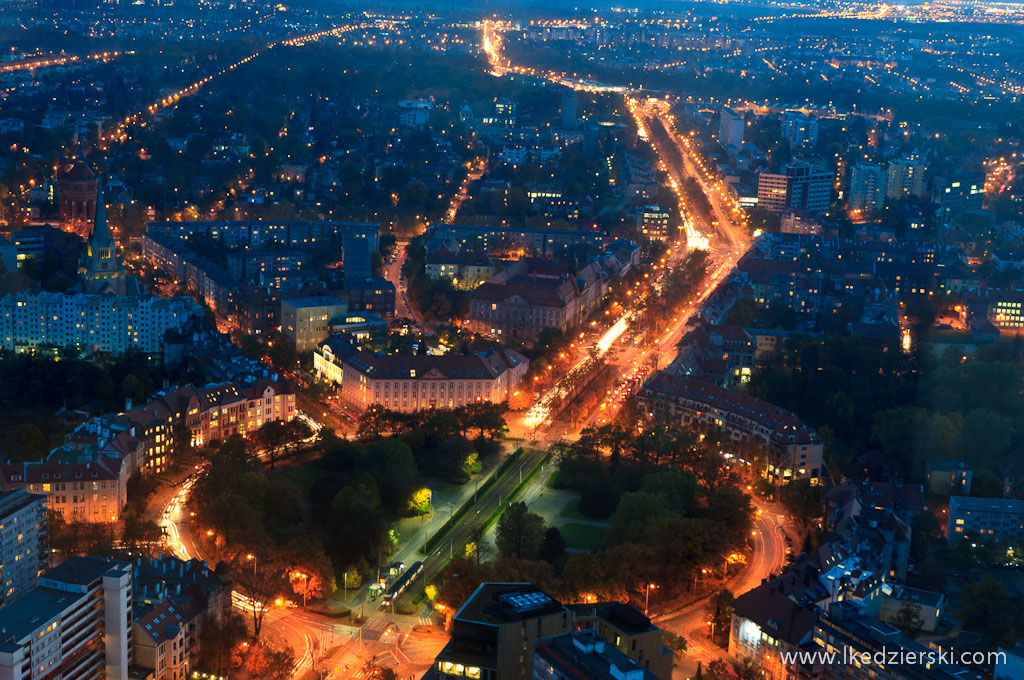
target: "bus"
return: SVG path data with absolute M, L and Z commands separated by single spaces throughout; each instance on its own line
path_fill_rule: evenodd
M 394 604 L 395 600 L 417 579 L 424 569 L 423 562 L 416 562 L 397 580 L 390 586 L 384 595 L 381 606 L 386 607 Z

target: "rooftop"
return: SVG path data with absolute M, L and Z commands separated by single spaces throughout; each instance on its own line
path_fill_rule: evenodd
M 593 631 L 585 630 L 563 635 L 545 638 L 538 641 L 535 656 L 535 665 L 544 665 L 552 667 L 563 677 L 583 677 L 589 680 L 653 680 L 657 677 L 649 671 L 645 670 L 623 653 L 597 636 Z
M 566 610 L 561 603 L 529 583 L 503 583 L 487 582 L 480 585 L 458 611 L 455 616 L 456 620 L 493 624 L 507 623 L 557 613 Z

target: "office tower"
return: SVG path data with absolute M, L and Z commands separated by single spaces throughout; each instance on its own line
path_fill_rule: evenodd
M 22 595 L 37 584 L 39 574 L 49 556 L 48 551 L 45 505 L 46 496 L 32 494 L 23 489 L 9 491 L 0 491 L 0 557 L 2 588 L 0 595 L 0 606 Z
M 783 117 L 782 126 L 783 136 L 792 147 L 812 147 L 817 143 L 818 131 L 818 123 L 817 119 L 797 111 L 786 111 Z
M 886 198 L 893 200 L 898 200 L 910 197 L 922 198 L 925 193 L 925 173 L 927 168 L 917 156 L 905 156 L 889 163 L 886 193 Z
M 851 211 L 868 211 L 881 209 L 884 204 L 886 181 L 886 175 L 881 167 L 873 164 L 860 163 L 851 167 L 848 204 Z
M 742 146 L 745 126 L 745 120 L 728 107 L 724 107 L 721 112 L 719 130 L 719 141 L 723 147 L 735 146 L 737 149 Z
M 568 129 L 576 128 L 577 123 L 577 108 L 578 98 L 576 90 L 568 87 L 562 90 L 561 109 L 561 115 L 562 127 Z

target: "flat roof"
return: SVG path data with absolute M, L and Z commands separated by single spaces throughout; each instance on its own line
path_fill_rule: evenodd
M 560 602 L 530 583 L 505 583 L 487 582 L 481 584 L 456 613 L 455 620 L 479 623 L 498 624 L 533 618 L 567 610 Z
M 70 605 L 86 595 L 79 593 L 73 593 L 45 587 L 36 587 L 0 609 L 0 650 L 11 651 L 22 646 L 17 641 L 33 635 L 36 631 L 61 614 Z

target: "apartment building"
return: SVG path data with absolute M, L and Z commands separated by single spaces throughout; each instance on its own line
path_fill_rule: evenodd
M 183 680 L 188 677 L 192 659 L 187 650 L 185 623 L 181 612 L 169 601 L 163 601 L 134 621 L 133 626 L 134 656 L 136 664 L 142 668 L 152 670 L 153 680 Z
M 164 334 L 169 330 L 182 328 L 190 319 L 200 315 L 201 309 L 193 300 L 184 297 L 158 298 L 151 296 L 120 296 L 33 290 L 7 294 L 0 298 L 0 347 L 15 352 L 30 352 L 52 350 L 68 350 L 83 354 L 101 353 L 120 354 L 133 350 L 148 354 L 160 354 L 164 345 Z
M 649 205 L 637 210 L 637 227 L 642 238 L 647 239 L 665 241 L 670 237 L 670 220 L 671 216 L 668 210 L 656 205 Z
M 640 408 L 650 417 L 663 417 L 690 427 L 719 429 L 735 441 L 749 438 L 761 440 L 779 454 L 778 465 L 770 463 L 768 472 L 771 477 L 787 481 L 794 479 L 809 479 L 814 483 L 824 474 L 823 443 L 814 430 L 805 425 L 794 413 L 736 390 L 724 388 L 698 378 L 672 375 L 663 370 L 650 379 L 638 393 Z
M 858 163 L 851 168 L 848 204 L 851 211 L 857 212 L 879 210 L 884 206 L 886 186 L 886 173 L 880 166 L 866 163 Z
M 947 529 L 947 541 L 952 547 L 964 539 L 981 542 L 986 541 L 993 541 L 1006 545 L 1020 546 L 1024 538 L 1024 501 L 1012 499 L 995 499 L 960 496 L 950 496 Z
M 178 678 L 185 677 L 180 670 L 193 668 L 201 657 L 201 631 L 207 622 L 227 614 L 231 608 L 232 583 L 227 570 L 211 570 L 206 563 L 196 559 L 184 561 L 173 556 L 161 555 L 154 557 L 140 557 L 132 564 L 133 578 L 133 606 L 137 620 L 135 631 L 137 665 L 153 669 L 157 679 L 162 677 L 172 680 L 174 671 L 179 670 Z M 181 630 L 177 631 L 162 629 L 165 624 Z M 145 629 L 147 622 L 153 626 L 152 630 Z
M 23 596 L 0 609 L 0 677 L 15 680 L 48 680 L 52 678 L 71 678 L 86 680 L 128 680 L 134 659 L 132 622 L 131 567 L 127 563 L 92 557 L 75 556 L 43 574 L 38 585 Z
M 897 200 L 913 197 L 923 198 L 926 191 L 925 175 L 928 167 L 916 156 L 905 156 L 900 159 L 890 162 L 887 169 L 886 199 Z
M 0 491 L 0 585 L 0 606 L 21 596 L 37 585 L 40 572 L 49 561 L 49 553 L 44 496 L 29 493 L 25 488 L 8 491 Z
M 8 462 L 0 464 L 0 489 L 11 491 L 22 489 L 45 498 L 46 507 L 62 516 L 66 522 L 116 522 L 127 499 L 126 485 L 130 475 L 128 458 L 122 453 L 100 449 L 92 444 L 80 448 L 70 445 L 65 445 L 51 451 L 46 460 L 34 462 Z

